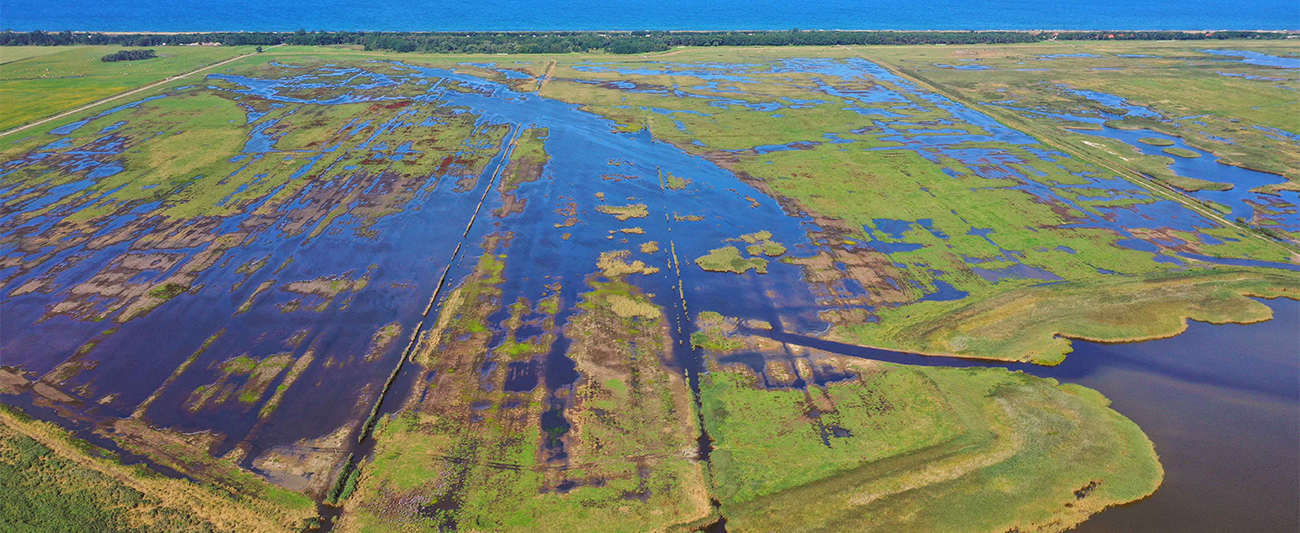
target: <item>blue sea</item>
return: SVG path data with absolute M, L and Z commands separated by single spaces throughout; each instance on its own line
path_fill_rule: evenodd
M 902 30 L 1162 29 L 1181 30 L 1226 29 L 1300 29 L 1300 3 L 1295 0 L 707 0 L 435 0 L 363 2 L 352 0 L 1 0 L 0 29 L 63 31 L 288 31 L 299 30 L 438 31 L 549 30 L 671 30 L 897 29 Z

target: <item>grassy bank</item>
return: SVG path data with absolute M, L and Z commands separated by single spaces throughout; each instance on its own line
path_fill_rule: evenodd
M 702 386 L 705 419 L 716 442 L 712 464 L 716 491 L 730 531 L 1058 531 L 1070 528 L 1105 507 L 1140 499 L 1159 487 L 1163 473 L 1151 444 L 1135 424 L 1107 407 L 1109 402 L 1095 391 L 1003 370 L 920 368 L 831 358 L 813 364 L 834 366 L 857 377 L 802 391 L 757 389 L 748 371 L 724 370 L 711 373 Z
M 879 324 L 844 325 L 832 336 L 845 342 L 924 353 L 1031 362 L 1052 365 L 1060 363 L 1071 350 L 1071 338 L 1104 342 L 1130 342 L 1175 336 L 1186 329 L 1188 320 L 1215 323 L 1250 323 L 1271 319 L 1271 309 L 1247 297 L 1279 297 L 1300 298 L 1300 283 L 1294 275 L 1257 270 L 1233 272 L 1209 272 L 1149 275 L 1124 281 L 1096 280 L 1048 285 L 1008 292 L 975 301 L 927 302 L 887 311 Z
M 316 516 L 313 505 L 282 505 L 248 494 L 231 493 L 182 479 L 167 478 L 141 466 L 125 466 L 111 453 L 79 440 L 56 425 L 31 419 L 14 408 L 4 406 L 0 411 L 0 480 L 6 488 L 0 500 L 0 527 L 37 527 L 33 531 L 278 531 L 298 530 Z

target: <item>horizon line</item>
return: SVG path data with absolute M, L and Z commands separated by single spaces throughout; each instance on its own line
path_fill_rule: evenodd
M 45 32 L 50 33 L 93 33 L 113 35 L 150 35 L 207 34 L 223 33 L 230 34 L 253 33 L 296 33 L 300 31 L 311 33 L 364 33 L 449 34 L 519 33 L 624 33 L 643 32 L 688 33 L 742 32 L 755 33 L 834 32 L 904 32 L 927 33 L 990 33 L 995 32 L 1016 33 L 1081 32 L 1171 32 L 1194 33 L 1235 32 L 1277 33 L 1300 34 L 1300 27 L 1284 29 L 1249 29 L 1229 28 L 1207 29 L 1127 29 L 1108 28 L 1088 29 L 915 29 L 831 29 L 811 28 L 773 29 L 597 29 L 532 29 L 490 30 L 396 30 L 326 29 L 262 30 L 253 29 L 237 30 L 83 30 L 61 29 L 57 30 L 41 29 L 19 30 L 3 28 L 0 32 L 23 33 Z

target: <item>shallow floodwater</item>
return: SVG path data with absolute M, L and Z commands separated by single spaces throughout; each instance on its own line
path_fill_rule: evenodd
M 1201 52 L 1228 57 L 1234 60 L 1253 65 L 1295 69 L 1300 68 L 1300 59 L 1291 57 L 1282 57 L 1250 51 L 1213 49 L 1201 50 Z
M 711 162 L 641 133 L 614 133 L 611 121 L 569 104 L 456 72 L 394 63 L 375 66 L 376 85 L 416 84 L 429 89 L 358 147 L 389 159 L 417 153 L 404 146 L 389 147 L 385 131 L 426 127 L 410 116 L 425 108 L 455 109 L 476 116 L 475 129 L 504 125 L 510 132 L 470 190 L 457 190 L 457 180 L 434 174 L 417 182 L 418 191 L 393 214 L 378 219 L 363 232 L 362 221 L 345 215 L 317 237 L 287 230 L 283 221 L 314 201 L 305 193 L 275 214 L 280 221 L 255 229 L 247 243 L 227 250 L 223 264 L 205 269 L 193 283 L 196 289 L 124 324 L 46 313 L 73 286 L 134 247 L 130 242 L 95 250 L 76 246 L 61 255 L 83 254 L 76 269 L 53 271 L 62 259 L 49 260 L 0 287 L 7 291 L 46 274 L 56 275 L 55 290 L 0 298 L 0 350 L 7 355 L 2 362 L 39 376 L 51 372 L 85 344 L 111 328 L 118 330 L 83 353 L 87 368 L 66 382 L 88 401 L 75 408 L 91 420 L 126 417 L 212 335 L 220 335 L 151 404 L 146 415 L 155 426 L 187 431 L 212 430 L 226 437 L 213 451 L 219 456 L 242 444 L 248 452 L 241 464 L 251 467 L 266 450 L 355 426 L 373 404 L 378 386 L 391 372 L 404 344 L 395 342 L 374 357 L 365 356 L 375 330 L 396 320 L 409 337 L 445 269 L 450 272 L 442 299 L 473 269 L 488 234 L 512 235 L 509 245 L 495 252 L 507 255 L 501 301 L 537 300 L 557 289 L 563 305 L 556 321 L 562 329 L 603 251 L 635 250 L 646 241 L 660 242 L 659 251 L 638 256 L 660 270 L 631 279 L 674 317 L 684 316 L 682 299 L 727 302 L 717 310 L 744 315 L 758 314 L 772 291 L 794 306 L 812 306 L 812 296 L 795 265 L 772 261 L 768 274 L 753 278 L 704 272 L 689 262 L 743 234 L 767 230 L 795 256 L 809 254 L 804 218 L 788 216 L 778 203 Z M 186 399 L 220 378 L 218 364 L 242 353 L 259 359 L 283 352 L 297 357 L 313 351 L 319 363 L 309 364 L 274 412 L 264 416 L 250 404 L 191 408 Z M 212 74 L 238 97 L 259 97 L 281 105 L 336 105 L 366 99 L 368 85 L 330 101 L 293 98 L 293 91 L 306 87 L 345 86 L 359 73 L 354 69 L 323 70 L 278 80 Z M 495 190 L 498 169 L 510 160 L 509 140 L 524 128 L 546 128 L 545 147 L 551 159 L 543 179 L 521 184 L 514 193 L 527 202 L 516 215 L 497 216 L 503 198 Z M 315 312 L 285 306 L 297 297 L 283 283 L 341 275 L 368 278 L 367 286 Z M 510 371 L 514 382 L 560 390 L 579 379 L 564 351 L 568 342 L 560 335 L 548 356 Z M 272 122 L 262 114 L 248 114 L 254 130 L 240 158 L 283 157 L 275 139 L 260 133 Z M 53 222 L 37 219 L 0 234 L 0 255 L 22 256 L 16 247 L 24 229 Z M 598 206 L 646 204 L 651 216 L 623 221 L 599 212 Z M 345 181 L 365 176 L 365 169 L 331 167 L 320 173 Z M 660 172 L 691 179 L 691 187 L 678 191 L 662 187 Z M 251 208 L 222 222 L 217 234 L 241 228 Z M 245 311 L 239 308 L 264 280 L 275 285 Z M 263 257 L 266 266 L 245 278 L 235 268 Z M 303 170 L 328 164 L 327 149 L 308 158 Z M 48 146 L 27 158 L 3 163 L 7 169 L 45 156 Z M 449 79 L 473 86 L 472 93 L 446 90 Z M 495 331 L 508 314 L 501 311 L 488 319 Z M 325 178 L 312 177 L 316 187 L 339 187 Z M 672 214 L 708 217 L 678 222 Z M 677 275 L 671 254 L 686 262 Z M 42 208 L 26 203 L 19 212 Z
M 420 156 L 403 142 L 426 125 L 416 115 L 432 109 L 455 109 L 475 116 L 475 128 L 508 127 L 507 140 L 530 126 L 547 128 L 545 146 L 552 159 L 542 180 L 522 184 L 514 194 L 527 201 L 520 213 L 503 218 L 492 215 L 502 204 L 500 194 L 488 193 L 477 223 L 465 229 L 497 170 L 512 157 L 507 149 L 497 154 L 468 192 L 458 189 L 458 181 L 435 174 L 412 184 L 419 190 L 394 213 L 370 223 L 346 216 L 315 238 L 244 213 L 222 220 L 215 233 L 249 231 L 252 238 L 226 252 L 223 266 L 207 269 L 193 282 L 194 292 L 163 304 L 156 312 L 132 320 L 84 354 L 84 371 L 68 380 L 68 389 L 83 389 L 95 417 L 126 417 L 214 333 L 225 332 L 162 393 L 146 413 L 153 424 L 188 431 L 213 430 L 227 436 L 215 451 L 222 454 L 241 444 L 248 450 L 246 465 L 273 447 L 328 434 L 365 416 L 378 384 L 390 373 L 402 345 L 396 342 L 376 357 L 365 357 L 374 331 L 397 319 L 409 336 L 445 268 L 450 289 L 472 270 L 484 236 L 509 232 L 502 301 L 539 300 L 556 281 L 565 310 L 578 302 L 601 251 L 635 249 L 647 240 L 659 242 L 659 252 L 642 256 L 660 271 L 632 278 L 690 334 L 683 298 L 693 309 L 782 323 L 788 332 L 809 333 L 825 329 L 817 314 L 822 309 L 796 265 L 774 260 L 767 275 L 740 276 L 704 272 L 690 262 L 742 234 L 767 230 L 796 257 L 815 255 L 820 247 L 806 238 L 812 220 L 788 215 L 774 200 L 703 157 L 693 156 L 646 133 L 614 133 L 611 121 L 569 104 L 454 71 L 391 63 L 372 63 L 367 69 L 331 67 L 274 79 L 212 74 L 207 80 L 227 85 L 194 91 L 222 91 L 234 98 L 261 98 L 279 106 L 329 106 L 378 98 L 369 90 L 413 83 L 419 96 L 394 104 L 403 109 L 353 149 L 391 160 Z M 1036 141 L 976 111 L 926 91 L 865 60 L 788 59 L 771 64 L 771 72 L 806 74 L 883 83 L 868 91 L 849 91 L 823 83 L 824 93 L 849 99 L 854 108 L 882 103 L 895 111 L 931 110 L 944 113 L 958 129 L 913 131 L 910 118 L 860 119 L 881 128 L 883 138 L 935 161 L 951 157 L 986 179 L 1014 179 L 1027 194 L 1068 205 L 1072 202 L 1017 169 L 1030 154 L 1057 160 L 1067 155 L 1038 149 Z M 97 251 L 77 246 L 8 281 L 13 288 L 44 275 L 55 275 L 54 291 L 11 296 L 0 302 L 8 319 L 0 325 L 0 347 L 18 355 L 5 362 L 41 376 L 114 324 L 45 314 L 72 287 L 135 246 L 126 242 Z M 315 386 L 292 387 L 272 416 L 263 416 L 249 406 L 187 408 L 187 398 L 222 378 L 214 365 L 243 352 L 258 359 L 287 351 L 296 358 L 311 350 L 323 363 L 308 366 L 300 379 Z M 1076 226 L 1106 227 L 1126 236 L 1128 229 L 1154 226 L 1193 230 L 1213 224 L 1175 202 L 1158 201 L 1075 221 Z M 261 285 L 342 275 L 369 278 L 368 286 L 340 304 L 315 312 L 289 307 L 299 296 L 282 289 L 270 290 L 245 311 L 239 309 Z M 540 382 L 555 391 L 576 381 L 562 335 L 545 360 L 506 369 L 517 387 Z M 340 170 L 329 162 L 336 147 L 299 155 L 306 161 L 293 171 L 313 180 L 314 187 L 337 187 L 362 178 L 367 171 L 345 163 Z M 249 112 L 251 134 L 239 159 L 284 157 L 268 128 L 282 118 Z M 42 231 L 65 213 L 54 213 L 0 234 L 0 253 L 11 253 L 23 231 Z M 597 211 L 599 206 L 645 203 L 652 216 L 621 222 Z M 712 76 L 748 76 L 746 65 L 688 66 L 651 63 L 646 70 L 705 69 Z M 987 271 L 989 277 L 1055 278 L 1051 271 L 1013 265 L 1011 270 Z M 941 279 L 922 298 L 949 301 L 966 295 Z M 1088 176 L 1089 183 L 1135 196 L 1143 192 L 1121 180 Z M 313 203 L 309 188 L 274 217 L 281 222 Z M 114 157 L 82 161 L 92 184 L 99 169 L 121 170 Z M 54 143 L 5 166 L 20 168 L 67 147 Z M 304 101 L 303 88 L 350 87 L 343 95 Z M 691 179 L 691 187 L 676 191 L 660 186 L 661 172 Z M 984 149 L 970 144 L 995 141 L 1034 150 L 1017 156 L 1001 145 Z M 246 277 L 235 269 L 257 259 L 268 266 Z M 675 362 L 695 373 L 695 355 L 686 351 Z M 75 267 L 58 273 L 55 267 L 73 254 L 82 254 Z M 926 220 L 885 224 L 898 232 Z M 355 138 L 364 125 L 348 124 L 342 131 Z M 13 218 L 41 206 L 29 203 L 8 216 Z M 471 91 L 448 90 L 450 82 L 460 82 Z M 488 319 L 495 326 L 506 318 L 504 311 Z M 678 220 L 673 214 L 703 217 L 697 221 Z M 590 71 L 612 70 L 601 64 L 589 64 Z M 772 105 L 807 105 L 790 99 Z M 567 309 L 556 320 L 562 326 L 569 316 Z M 51 132 L 63 137 L 75 128 Z M 640 233 L 618 233 L 635 226 Z
M 1097 116 L 1086 116 L 1015 107 L 1008 101 L 991 104 L 1036 116 L 1045 116 L 1067 122 L 1079 122 L 1098 125 L 1099 129 L 1073 129 L 1078 134 L 1102 137 L 1123 141 L 1146 155 L 1167 157 L 1173 160 L 1168 169 L 1180 176 L 1233 185 L 1229 190 L 1202 190 L 1185 193 L 1200 200 L 1218 203 L 1230 209 L 1229 217 L 1248 221 L 1256 217 L 1264 219 L 1288 231 L 1300 231 L 1300 194 L 1293 191 L 1279 191 L 1272 193 L 1253 192 L 1255 188 L 1287 182 L 1283 176 L 1223 163 L 1213 153 L 1189 145 L 1180 137 L 1148 129 L 1124 130 L 1105 125 L 1106 121 L 1121 120 L 1127 116 L 1160 117 L 1158 113 L 1111 94 L 1073 89 L 1066 90 L 1107 106 L 1125 110 L 1124 116 L 1096 111 Z M 1298 60 L 1256 53 L 1215 50 L 1202 50 L 1206 52 L 1245 57 L 1259 64 L 1287 66 Z M 1300 149 L 1300 137 L 1286 131 L 1255 126 L 1276 140 Z M 1163 152 L 1168 147 L 1176 148 L 1195 153 L 1200 157 L 1186 157 Z M 1168 146 L 1156 146 L 1138 141 L 1144 138 L 1157 138 L 1173 143 Z M 1217 139 L 1223 142 L 1232 142 L 1225 139 Z
M 1124 130 L 1103 126 L 1102 130 L 1074 130 L 1084 134 L 1105 137 L 1124 141 L 1148 155 L 1171 157 L 1173 161 L 1169 168 L 1178 175 L 1214 182 L 1233 184 L 1232 188 L 1226 191 L 1204 190 L 1187 193 L 1198 199 L 1215 202 L 1231 208 L 1230 217 L 1250 220 L 1261 207 L 1268 208 L 1271 213 L 1265 216 L 1291 231 L 1300 230 L 1300 213 L 1293 208 L 1300 203 L 1300 195 L 1293 191 L 1281 191 L 1275 194 L 1252 192 L 1257 187 L 1287 182 L 1286 177 L 1218 162 L 1218 158 L 1212 153 L 1190 146 L 1181 138 L 1149 130 Z M 1172 147 L 1191 151 L 1201 156 L 1192 158 L 1169 154 L 1162 151 L 1167 147 L 1150 145 L 1137 141 L 1143 138 L 1158 138 L 1167 140 L 1173 143 Z

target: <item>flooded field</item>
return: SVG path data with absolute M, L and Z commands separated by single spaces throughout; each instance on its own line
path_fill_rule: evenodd
M 827 513 L 901 527 L 1068 527 L 1111 505 L 1141 501 L 1099 516 L 1140 521 L 1138 508 L 1187 505 L 1188 477 L 1224 475 L 1181 465 L 1205 451 L 1171 436 L 1176 405 L 1152 404 L 1101 367 L 1108 347 L 1069 340 L 1126 341 L 1178 335 L 1187 320 L 1251 323 L 1292 312 L 1254 298 L 1300 295 L 1292 237 L 1300 228 L 1293 177 L 1225 164 L 1205 148 L 1157 128 L 1132 129 L 1116 122 L 1159 113 L 1098 92 L 1084 95 L 1109 109 L 1080 117 L 1008 99 L 994 108 L 1094 127 L 1063 135 L 1105 138 L 1155 157 L 1173 153 L 1168 172 L 1232 188 L 1164 189 L 1016 125 L 937 86 L 849 49 L 682 51 L 652 59 L 616 60 L 600 56 L 436 57 L 290 47 L 233 63 L 203 76 L 0 140 L 0 400 L 136 462 L 234 494 L 273 494 L 278 509 L 249 511 L 272 521 L 321 513 L 308 528 L 480 530 L 777 527 L 755 517 L 827 498 Z M 951 465 L 979 490 L 1012 485 L 1016 505 L 975 513 L 913 461 L 953 445 Z M 754 479 L 764 460 L 748 453 L 769 439 L 809 453 Z M 959 371 L 879 349 L 1000 360 Z M 1096 434 L 1112 455 L 1033 438 L 1047 427 L 1066 435 Z M 908 518 L 919 493 L 952 500 L 954 514 Z M 719 414 L 754 403 L 778 405 L 752 428 Z M 1204 327 L 1165 342 L 1198 361 L 1211 349 L 1190 342 Z M 844 499 L 842 483 L 864 483 L 878 494 Z M 1295 145 L 1285 130 L 1260 130 L 1281 147 Z M 1155 351 L 1118 356 L 1157 364 Z M 782 424 L 785 441 L 755 430 Z M 1283 438 L 1259 457 L 1295 445 Z M 901 464 L 897 480 L 876 470 Z
M 87 146 L 141 142 L 127 112 L 148 112 L 150 101 L 53 132 L 65 139 L 8 162 L 6 172 L 34 176 L 74 167 L 88 178 L 65 185 L 12 186 L 19 201 L 7 219 L 11 238 L 5 352 L 24 354 L 21 370 L 77 392 L 84 402 L 75 416 L 145 418 L 159 426 L 211 431 L 220 436 L 210 449 L 215 456 L 235 456 L 251 467 L 283 445 L 352 430 L 366 415 L 449 266 L 448 289 L 473 269 L 489 235 L 504 237 L 501 302 L 556 298 L 568 308 L 576 303 L 601 254 L 621 248 L 651 262 L 644 284 L 667 309 L 682 307 L 671 253 L 690 258 L 741 234 L 764 229 L 797 243 L 800 220 L 784 216 L 775 203 L 744 199 L 762 195 L 713 165 L 644 136 L 614 135 L 604 121 L 567 105 L 452 71 L 382 63 L 372 79 L 366 70 L 325 68 L 302 74 L 283 66 L 286 80 L 213 75 L 214 85 L 176 90 L 164 99 L 219 98 L 245 110 L 249 138 L 241 150 L 217 164 L 233 169 L 211 179 L 229 190 L 177 206 L 116 207 L 112 192 L 158 197 L 136 185 L 106 185 L 121 171 L 124 147 L 93 149 Z M 517 166 L 511 158 L 529 131 L 543 131 L 532 142 L 545 144 L 543 165 Z M 56 215 L 99 208 L 113 212 L 111 221 L 77 224 Z M 598 209 L 630 201 L 644 208 L 623 221 Z M 691 190 L 678 193 L 660 183 L 663 174 L 690 176 Z M 296 144 L 304 129 L 299 120 L 326 131 L 322 140 Z M 187 207 L 208 213 L 172 223 L 165 211 Z M 449 169 L 431 176 L 403 172 L 424 162 Z M 564 322 L 530 335 L 503 331 L 520 340 L 558 333 Z M 678 221 L 672 217 L 717 213 L 720 206 L 730 216 Z M 331 123 L 319 124 L 334 106 L 351 107 Z M 679 242 L 670 233 L 674 226 L 689 230 L 692 238 Z M 500 330 L 505 313 L 496 313 L 485 326 Z M 640 252 L 647 242 L 665 243 L 659 252 Z M 423 95 L 401 100 L 406 85 Z M 355 119 L 378 109 L 388 117 Z M 61 331 L 52 344 L 47 327 Z M 37 197 L 42 187 L 63 188 Z M 291 95 L 313 91 L 310 99 Z
M 1096 110 L 1091 117 L 1012 107 L 1015 102 L 1005 101 L 996 104 L 1018 112 L 1058 120 L 1064 124 L 1084 124 L 1099 128 L 1078 127 L 1072 130 L 1078 133 L 1118 140 L 1146 155 L 1171 158 L 1167 168 L 1179 177 L 1190 178 L 1208 183 L 1186 187 L 1193 197 L 1215 207 L 1223 214 L 1239 221 L 1262 225 L 1281 232 L 1292 233 L 1300 231 L 1300 210 L 1297 206 L 1297 191 L 1275 187 L 1288 183 L 1287 177 L 1228 164 L 1207 150 L 1191 146 L 1181 137 L 1150 129 L 1133 129 L 1118 123 L 1128 117 L 1159 117 L 1157 113 L 1143 107 L 1130 104 L 1116 96 L 1086 91 L 1076 91 L 1092 101 L 1124 111 L 1123 115 Z M 1300 139 L 1284 136 L 1285 132 L 1272 132 L 1267 128 L 1256 126 L 1257 130 L 1284 145 L 1300 148 Z M 1229 140 L 1216 137 L 1215 142 L 1231 145 Z

